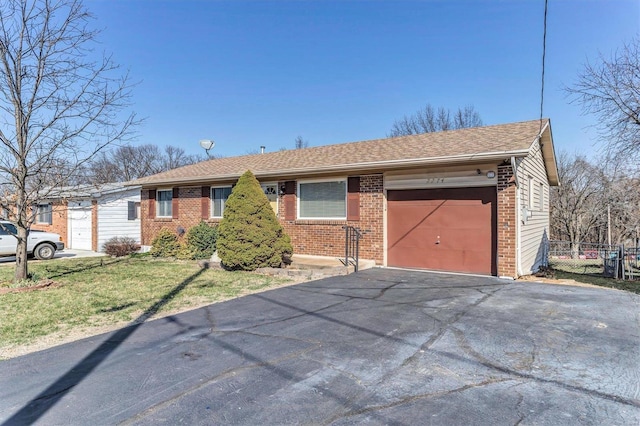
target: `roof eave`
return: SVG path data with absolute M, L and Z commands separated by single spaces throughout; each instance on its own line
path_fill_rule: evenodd
M 548 180 L 551 186 L 559 186 L 559 178 L 555 152 L 550 123 L 550 119 L 547 119 L 545 124 L 530 146 L 530 151 L 535 147 L 537 142 L 540 141 L 542 153 Z
M 488 161 L 499 161 L 507 159 L 513 156 L 518 157 L 525 156 L 529 153 L 529 148 L 520 150 L 504 151 L 451 156 L 419 158 L 415 159 L 393 160 L 335 165 L 309 169 L 303 168 L 269 172 L 255 172 L 256 179 L 297 177 L 330 173 L 358 172 L 375 169 L 382 171 L 393 169 L 417 167 L 435 165 L 469 163 Z M 220 181 L 226 181 L 238 179 L 241 174 L 233 174 L 212 176 L 201 176 L 182 178 L 171 178 L 148 181 L 141 179 L 125 183 L 126 186 L 138 186 L 147 187 L 172 184 L 196 184 Z

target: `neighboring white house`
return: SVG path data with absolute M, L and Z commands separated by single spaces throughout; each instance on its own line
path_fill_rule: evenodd
M 102 251 L 104 243 L 114 237 L 130 237 L 140 244 L 141 236 L 140 207 L 140 187 L 126 187 L 120 183 L 112 183 L 95 186 L 84 186 L 60 188 L 54 197 L 37 204 L 38 214 L 33 228 L 59 233 L 65 241 L 65 246 L 71 249 Z

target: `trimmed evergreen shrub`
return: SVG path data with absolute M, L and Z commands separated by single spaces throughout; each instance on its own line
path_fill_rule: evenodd
M 140 245 L 133 238 L 129 237 L 120 237 L 116 236 L 106 241 L 103 245 L 103 250 L 107 255 L 111 256 L 120 257 L 124 256 L 129 255 L 136 252 L 140 249 Z
M 152 242 L 152 247 L 149 253 L 154 257 L 175 257 L 180 249 L 180 245 L 175 234 L 163 227 Z
M 209 259 L 213 254 L 216 249 L 216 242 L 218 235 L 218 230 L 202 221 L 199 224 L 189 229 L 186 235 L 186 244 L 191 253 L 192 253 L 193 259 Z
M 217 249 L 222 265 L 226 268 L 234 270 L 254 270 L 260 267 L 278 267 L 282 266 L 284 255 L 290 257 L 293 251 L 290 240 L 279 223 L 271 206 L 258 181 L 251 172 L 247 171 L 241 176 L 225 204 L 222 221 L 218 227 Z
M 179 243 L 179 247 L 177 251 L 176 252 L 175 256 L 177 259 L 186 260 L 192 260 L 196 259 L 196 257 L 195 253 L 192 249 L 191 247 L 184 243 Z

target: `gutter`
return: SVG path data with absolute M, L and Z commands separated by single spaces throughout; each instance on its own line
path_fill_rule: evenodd
M 325 166 L 318 168 L 300 168 L 278 171 L 259 172 L 255 173 L 256 178 L 281 178 L 292 177 L 297 178 L 307 175 L 315 175 L 320 173 L 337 172 L 354 172 L 375 169 L 390 169 L 396 167 L 425 166 L 450 163 L 448 164 L 464 163 L 474 161 L 480 162 L 485 161 L 502 161 L 506 158 L 527 155 L 528 149 L 521 150 L 452 156 L 397 160 L 390 160 Z M 216 181 L 234 180 L 239 178 L 239 174 L 234 173 L 225 175 L 181 178 L 167 178 L 159 180 L 145 181 L 141 179 L 124 183 L 125 186 L 153 186 L 167 184 L 190 183 L 202 183 Z

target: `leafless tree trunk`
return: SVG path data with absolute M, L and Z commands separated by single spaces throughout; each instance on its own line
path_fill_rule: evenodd
M 26 234 L 35 217 L 32 207 L 40 199 L 47 198 L 56 188 L 69 180 L 92 158 L 106 146 L 129 136 L 136 121 L 134 114 L 121 115 L 129 105 L 131 85 L 108 56 L 97 57 L 95 53 L 97 31 L 89 28 L 92 17 L 79 0 L 5 0 L 0 5 L 0 145 L 0 180 L 4 195 L 11 199 L 10 218 L 16 223 L 18 240 L 15 275 L 16 280 L 28 279 Z

